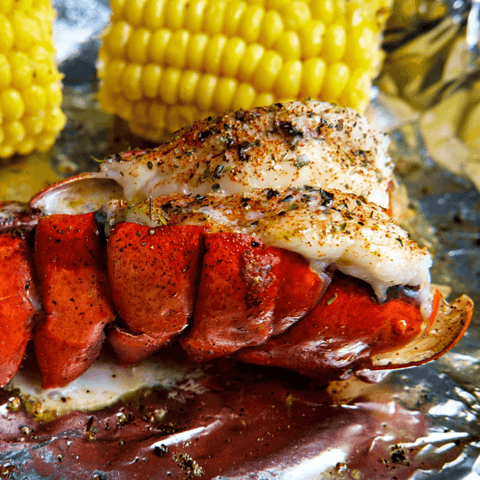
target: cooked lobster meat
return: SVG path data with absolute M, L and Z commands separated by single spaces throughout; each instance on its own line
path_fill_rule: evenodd
M 106 160 L 98 173 L 81 175 L 57 184 L 36 196 L 27 209 L 9 207 L 10 217 L 0 225 L 5 252 L 0 261 L 13 266 L 8 253 L 20 248 L 15 267 L 0 270 L 0 311 L 8 311 L 0 325 L 11 347 L 0 354 L 0 379 L 4 385 L 15 373 L 36 319 L 32 336 L 44 388 L 64 386 L 93 364 L 106 337 L 124 364 L 136 363 L 177 341 L 192 363 L 204 362 L 229 355 L 247 362 L 284 367 L 322 379 L 343 378 L 354 373 L 411 366 L 434 359 L 453 346 L 468 326 L 474 305 L 466 295 L 448 305 L 438 292 L 430 293 L 430 253 L 419 246 L 387 215 L 393 179 L 384 139 L 352 111 L 317 102 L 296 102 L 204 120 L 178 133 L 172 141 L 150 151 L 129 152 Z M 23 298 L 12 306 L 8 298 Z M 42 307 L 35 300 L 38 289 Z

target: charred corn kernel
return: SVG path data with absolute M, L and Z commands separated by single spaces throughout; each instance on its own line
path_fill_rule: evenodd
M 378 72 L 382 56 L 380 50 L 380 35 L 393 0 L 113 0 L 111 25 L 107 29 L 99 52 L 98 73 L 101 82 L 99 104 L 128 121 L 135 132 L 156 140 L 191 121 L 209 115 L 217 115 L 226 109 L 249 108 L 286 99 L 316 98 L 363 110 L 368 101 L 371 82 Z M 10 69 L 3 67 L 0 55 L 0 81 L 13 88 Z

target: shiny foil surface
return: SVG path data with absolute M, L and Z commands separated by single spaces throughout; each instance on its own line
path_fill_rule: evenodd
M 324 385 L 289 372 L 239 364 L 226 359 L 192 371 L 181 365 L 182 374 L 173 382 L 155 386 L 145 386 L 101 410 L 76 409 L 45 422 L 40 407 L 21 400 L 18 389 L 0 389 L 0 478 L 19 479 L 175 479 L 194 478 L 250 480 L 290 479 L 407 480 L 472 480 L 480 478 L 480 317 L 477 309 L 467 334 L 450 352 L 430 364 L 389 374 L 380 383 L 368 384 L 355 380 Z M 480 199 L 476 178 L 468 173 L 476 169 L 470 147 L 453 131 L 448 148 L 458 144 L 469 154 L 451 168 L 438 160 L 438 152 L 449 152 L 432 146 L 431 130 L 425 129 L 426 119 L 449 117 L 440 105 L 450 95 L 444 85 L 439 96 L 420 105 L 417 95 L 433 82 L 387 91 L 382 76 L 368 112 L 391 137 L 391 154 L 397 163 L 397 177 L 407 188 L 418 219 L 406 223 L 414 237 L 434 250 L 433 283 L 451 286 L 451 299 L 465 292 L 480 306 Z M 13 160 L 0 169 L 0 193 L 3 198 L 25 200 L 48 183 L 85 170 L 94 170 L 105 154 L 143 144 L 125 131 L 122 124 L 96 108 L 95 62 L 99 35 L 109 16 L 107 1 L 56 0 L 58 16 L 56 29 L 60 68 L 64 75 L 64 109 L 70 121 L 51 152 Z M 401 16 L 402 9 L 390 26 L 390 52 L 382 75 L 387 75 L 400 48 L 422 54 L 424 34 L 448 24 L 455 32 L 451 41 L 465 34 L 469 16 L 475 21 L 476 4 L 458 2 L 422 2 L 432 10 L 420 9 L 423 15 Z M 452 82 L 461 78 L 475 76 L 475 64 L 469 63 Z M 22 369 L 35 377 L 36 373 L 31 351 Z

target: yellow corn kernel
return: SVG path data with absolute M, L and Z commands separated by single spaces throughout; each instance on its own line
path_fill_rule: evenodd
M 116 18 L 121 18 L 123 14 L 123 10 L 126 2 L 126 0 L 110 0 L 110 6 L 112 10 L 113 14 Z
M 200 75 L 197 71 L 187 70 L 183 74 L 179 84 L 179 89 L 178 93 L 179 99 L 182 103 L 188 105 L 194 103 L 198 83 L 200 79 Z
M 127 22 L 132 25 L 136 26 L 140 25 L 144 6 L 145 6 L 146 0 L 129 0 L 124 2 L 123 8 L 122 15 Z
M 15 153 L 15 150 L 13 145 L 7 144 L 2 143 L 1 145 L 0 143 L 0 158 L 7 158 L 11 156 Z
M 6 52 L 12 49 L 14 42 L 14 33 L 12 25 L 5 15 L 0 14 L 0 33 L 1 31 L 0 40 L 0 52 Z
M 343 105 L 348 105 L 360 111 L 364 111 L 369 101 L 371 71 L 359 68 L 353 72 L 342 94 L 339 98 L 340 103 Z
M 185 11 L 185 7 L 188 1 L 189 0 L 169 0 L 165 7 L 165 13 L 164 17 L 166 25 L 173 30 L 180 29 L 183 25 Z
M 42 133 L 34 138 L 35 144 L 36 149 L 41 152 L 44 152 L 50 149 L 53 145 L 55 141 L 55 136 L 52 134 L 46 133 Z
M 105 74 L 104 76 L 105 80 L 104 80 L 109 87 L 112 92 L 116 93 L 120 92 L 122 88 L 121 81 L 124 71 L 126 67 L 126 62 L 118 59 L 114 59 L 107 63 Z
M 265 50 L 261 45 L 257 44 L 253 44 L 247 47 L 244 55 L 241 60 L 239 67 L 239 77 L 245 80 L 250 79 L 253 74 L 263 55 Z
M 331 101 L 336 101 L 340 96 L 348 83 L 350 71 L 348 66 L 341 62 L 337 62 L 328 67 L 325 77 L 321 94 L 321 98 L 330 100 Z
M 19 91 L 12 88 L 10 88 L 3 91 L 0 95 L 0 107 L 3 113 L 4 118 L 10 121 L 17 120 L 22 117 L 25 111 L 25 106 L 21 95 Z
M 162 83 L 160 87 L 159 92 L 161 99 L 166 103 L 172 105 L 177 102 L 179 82 L 181 77 L 181 72 L 179 69 L 171 67 L 173 68 L 166 68 L 163 73 L 162 78 Z
M 318 98 L 322 87 L 327 67 L 325 61 L 321 58 L 310 58 L 304 62 L 301 86 L 301 93 L 304 98 Z
M 27 155 L 33 152 L 35 148 L 35 142 L 33 138 L 31 137 L 26 137 L 20 142 L 16 145 L 16 151 L 21 155 Z
M 15 0 L 2 0 L 2 2 L 0 2 L 0 13 L 7 14 L 11 13 L 13 6 Z M 1 144 L 1 140 L 0 142 Z
M 299 35 L 294 31 L 290 30 L 282 33 L 277 40 L 275 47 L 276 51 L 278 51 L 283 58 L 287 60 L 290 59 L 295 59 L 300 57 L 300 52 L 301 52 Z
M 301 47 L 301 56 L 306 59 L 316 57 L 320 53 L 325 32 L 325 24 L 318 20 L 313 19 L 302 26 L 298 33 Z
M 122 90 L 126 98 L 131 101 L 140 100 L 142 97 L 141 79 L 142 75 L 142 68 L 140 64 L 127 64 L 121 78 L 121 82 Z
M 143 67 L 142 71 L 141 82 L 141 87 L 143 94 L 147 97 L 152 99 L 156 97 L 158 92 L 161 79 L 162 71 L 161 67 L 155 64 L 148 64 Z
M 41 133 L 44 127 L 44 115 L 39 115 L 35 116 L 24 116 L 23 121 L 27 134 L 31 137 L 35 136 Z
M 257 95 L 254 101 L 254 106 L 258 107 L 267 106 L 272 104 L 275 103 L 275 98 L 273 94 L 269 93 L 262 93 Z
M 159 28 L 164 24 L 164 12 L 165 4 L 167 0 L 148 0 L 143 9 L 143 17 L 142 24 L 147 28 L 152 31 L 154 31 Z
M 368 101 L 368 91 L 382 58 L 379 36 L 392 0 L 116 0 L 110 25 L 99 53 L 98 72 L 101 84 L 98 100 L 103 107 L 129 121 L 133 131 L 154 140 L 195 118 L 218 114 L 227 109 L 248 108 L 286 99 L 317 98 L 363 109 Z M 9 67 L 5 67 L 2 80 L 2 60 L 0 56 L 0 81 L 13 87 Z M 50 57 L 46 54 L 45 65 Z
M 151 37 L 151 33 L 149 29 L 143 28 L 139 28 L 132 34 L 128 41 L 126 48 L 126 53 L 130 61 L 136 63 L 145 63 L 148 58 L 148 50 L 149 44 Z
M 281 98 L 283 97 L 288 98 L 296 98 L 300 90 L 302 74 L 302 63 L 298 60 L 287 60 L 282 66 L 278 75 L 274 88 L 277 95 Z
M 3 124 L 4 136 L 4 143 L 14 145 L 22 141 L 25 137 L 26 132 L 25 128 L 22 123 L 18 120 L 14 120 L 14 121 Z
M 229 110 L 233 102 L 233 99 L 235 95 L 238 84 L 237 81 L 231 78 L 226 78 L 224 77 L 219 80 L 216 87 L 213 98 L 213 104 L 215 104 L 217 110 L 221 112 Z
M 188 44 L 190 37 L 189 31 L 181 29 L 174 32 L 171 36 L 165 51 L 165 63 L 174 67 L 181 68 L 185 65 L 186 61 Z
M 223 57 L 223 51 L 225 47 L 227 42 L 227 38 L 223 35 L 215 35 L 208 43 L 205 51 L 204 62 L 206 70 L 211 73 L 218 74 L 221 67 L 221 61 Z
M 319 19 L 327 25 L 332 23 L 335 17 L 335 0 L 312 0 L 311 5 L 311 9 L 313 18 Z
M 122 57 L 124 54 L 126 46 L 128 42 L 133 29 L 130 24 L 124 21 L 120 21 L 111 27 L 105 37 L 104 42 L 108 49 L 110 53 L 113 57 Z
M 224 28 L 224 33 L 231 37 L 235 35 L 239 29 L 239 28 L 247 6 L 245 2 L 241 0 L 232 0 L 228 5 L 226 9 L 225 15 Z M 243 33 L 239 32 L 240 36 Z
M 25 113 L 29 115 L 35 115 L 42 111 L 46 109 L 47 103 L 47 94 L 46 89 L 38 85 L 32 85 L 23 92 L 23 98 L 25 109 Z M 51 103 L 54 105 L 58 105 L 61 103 L 61 99 L 59 103 L 58 101 Z
M 45 89 L 47 97 L 47 106 L 54 108 L 61 105 L 62 99 L 62 91 L 61 86 L 57 83 L 54 83 L 47 85 Z
M 223 23 L 228 2 L 225 0 L 218 0 L 214 2 L 209 2 L 209 4 L 205 14 L 204 28 L 205 32 L 211 36 L 215 36 L 223 31 Z
M 41 29 L 37 20 L 31 16 L 28 15 L 22 11 L 13 13 L 12 25 L 14 33 L 14 44 L 17 49 L 22 50 L 27 50 L 33 46 L 37 41 Z
M 238 37 L 234 37 L 227 40 L 223 52 L 223 56 L 220 64 L 222 73 L 226 76 L 235 77 L 237 74 L 241 60 L 245 54 L 246 48 L 246 44 L 243 40 Z
M 337 23 L 329 26 L 326 30 L 324 38 L 324 42 L 322 50 L 322 54 L 328 63 L 332 63 L 340 61 L 343 57 L 345 53 L 347 42 L 347 34 L 345 28 L 341 25 Z
M 54 133 L 63 129 L 66 123 L 66 118 L 62 111 L 60 107 L 57 106 L 50 110 L 48 114 L 46 115 L 44 132 L 50 132 Z
M 238 87 L 233 100 L 232 109 L 234 110 L 238 110 L 242 108 L 247 110 L 252 107 L 256 97 L 256 93 L 254 87 L 247 83 L 241 83 Z
M 187 66 L 190 68 L 199 70 L 201 69 L 204 57 L 204 54 L 208 44 L 209 38 L 206 34 L 202 33 L 197 33 L 192 36 L 188 44 L 187 49 Z
M 218 77 L 214 75 L 206 74 L 201 76 L 197 85 L 196 96 L 196 102 L 198 106 L 201 110 L 206 110 L 210 109 L 213 103 L 213 95 L 218 81 Z
M 255 42 L 259 38 L 260 32 L 264 10 L 261 6 L 253 4 L 255 5 L 248 5 L 243 14 L 241 19 L 240 26 L 240 31 L 242 36 L 246 41 L 248 43 Z
M 302 1 L 295 0 L 288 3 L 283 7 L 282 11 L 282 15 L 285 20 L 285 25 L 287 29 L 297 30 L 306 24 L 310 20 L 311 16 L 311 12 L 309 7 L 306 2 Z
M 24 89 L 30 85 L 31 85 L 33 81 L 34 73 L 29 57 L 25 53 L 21 52 L 15 52 L 10 55 L 10 60 L 12 71 L 12 86 L 20 90 Z
M 170 29 L 162 28 L 155 31 L 151 37 L 148 49 L 148 57 L 154 62 L 158 64 L 162 64 L 164 60 L 165 51 L 170 40 L 172 33 Z
M 0 55 L 0 90 L 3 90 L 10 86 L 12 78 L 12 69 L 10 63 L 5 55 Z
M 264 44 L 266 48 L 272 47 L 284 30 L 284 23 L 282 17 L 279 12 L 273 10 L 266 12 L 262 21 L 260 36 L 260 41 Z
M 271 91 L 281 69 L 283 62 L 282 57 L 276 52 L 272 50 L 268 50 L 262 57 L 255 71 L 254 78 L 255 86 L 261 91 Z
M 166 116 L 167 106 L 163 103 L 157 102 L 153 102 L 150 107 L 149 112 L 149 117 L 152 122 L 154 127 L 155 127 L 161 131 L 166 127 L 166 120 L 165 122 Z
M 191 0 L 186 7 L 185 20 L 185 28 L 192 32 L 200 32 L 203 26 L 204 14 L 208 1 L 206 0 Z

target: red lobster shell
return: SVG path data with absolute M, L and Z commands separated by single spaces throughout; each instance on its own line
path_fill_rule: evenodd
M 387 216 L 391 169 L 381 136 L 365 128 L 366 121 L 351 111 L 316 102 L 296 102 L 204 120 L 181 132 L 170 142 L 150 151 L 129 152 L 106 160 L 98 174 L 86 174 L 62 182 L 37 195 L 28 206 L 2 205 L 0 216 L 0 385 L 6 385 L 18 369 L 28 341 L 32 337 L 44 388 L 66 385 L 91 366 L 107 337 L 124 365 L 141 361 L 167 345 L 178 341 L 191 362 L 203 362 L 229 355 L 246 362 L 283 367 L 322 379 L 343 378 L 351 374 L 417 365 L 437 358 L 459 341 L 471 319 L 473 304 L 465 295 L 448 305 L 438 292 L 429 295 L 429 253 L 419 247 Z M 148 197 L 135 203 L 133 196 Z

